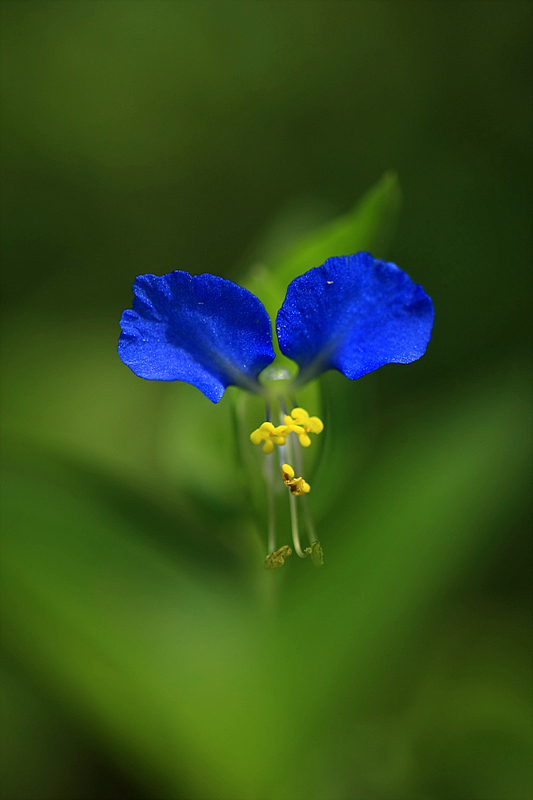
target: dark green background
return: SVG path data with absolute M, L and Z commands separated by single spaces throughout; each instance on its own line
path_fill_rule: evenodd
M 365 800 L 523 800 L 531 790 L 531 645 L 528 482 L 531 207 L 531 2 L 289 2 L 51 1 L 2 3 L 3 409 L 6 479 L 4 609 L 4 785 L 8 800 L 178 797 L 235 800 Z M 240 279 L 246 269 L 349 207 L 391 168 L 398 173 L 404 201 L 394 237 L 382 251 L 425 287 L 437 308 L 434 336 L 424 360 L 408 367 L 389 366 L 355 384 L 329 374 L 324 383 L 331 440 L 315 478 L 315 512 L 327 562 L 320 573 L 297 561 L 274 575 L 262 575 L 257 535 L 231 467 L 231 436 L 226 399 L 216 409 L 195 388 L 137 380 L 117 358 L 118 318 L 130 302 L 135 275 L 182 269 Z M 273 586 L 279 590 L 280 626 L 253 603 Z

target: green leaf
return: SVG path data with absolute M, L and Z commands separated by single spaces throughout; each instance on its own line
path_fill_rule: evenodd
M 140 781 L 157 781 L 158 797 L 179 795 L 186 786 L 186 797 L 251 796 L 266 754 L 262 737 L 270 730 L 270 741 L 275 742 L 264 697 L 266 659 L 261 656 L 261 632 L 248 610 L 255 606 L 244 586 L 222 570 L 209 576 L 182 564 L 153 544 L 135 524 L 80 482 L 77 487 L 63 486 L 33 474 L 31 466 L 23 472 L 10 468 L 4 476 L 3 520 L 5 531 L 2 544 L 3 581 L 2 627 L 4 644 L 10 655 L 34 673 L 58 702 L 110 747 L 119 763 Z M 175 537 L 180 537 L 180 519 L 175 519 Z
M 332 734 L 340 723 L 340 735 L 365 698 L 395 679 L 395 667 L 412 632 L 450 584 L 467 574 L 490 544 L 508 531 L 501 518 L 512 519 L 513 507 L 522 500 L 527 474 L 528 381 L 499 378 L 496 386 L 475 388 L 467 400 L 449 408 L 433 406 L 410 431 L 399 430 L 390 449 L 383 452 L 318 530 L 326 561 L 320 570 L 292 556 L 282 570 L 264 571 L 261 554 L 245 582 L 224 568 L 209 576 L 178 561 L 137 528 L 138 513 L 127 518 L 108 499 L 97 497 L 81 482 L 75 487 L 33 474 L 32 466 L 7 471 L 3 513 L 3 639 L 12 657 L 25 664 L 82 725 L 96 733 L 130 774 L 159 784 L 158 796 L 201 798 L 312 798 L 349 796 L 356 779 L 372 789 L 374 778 L 363 761 L 353 761 L 367 735 L 364 725 L 348 747 L 331 749 Z M 175 536 L 180 538 L 183 521 L 175 518 Z M 275 595 L 279 592 L 279 615 L 275 611 Z
M 395 681 L 395 664 L 411 637 L 445 592 L 477 570 L 488 552 L 500 546 L 516 514 L 520 515 L 527 506 L 529 471 L 529 375 L 499 376 L 491 384 L 471 388 L 469 397 L 446 409 L 445 399 L 405 430 L 397 430 L 387 449 L 348 490 L 345 503 L 317 528 L 326 561 L 322 570 L 304 570 L 287 585 L 289 597 L 282 600 L 285 611 L 284 652 L 288 664 L 300 659 L 318 680 L 318 688 L 302 680 L 291 693 L 292 715 L 317 741 L 316 749 L 303 751 L 300 758 L 320 759 L 321 731 L 328 730 L 327 720 L 351 707 L 355 715 L 370 693 L 378 698 L 381 684 Z M 330 765 L 324 765 L 322 796 L 327 796 Z M 281 664 L 276 678 L 279 682 L 287 666 Z M 313 689 L 313 704 L 305 702 Z M 341 695 L 339 691 L 339 676 L 343 676 Z
M 401 195 L 396 173 L 386 173 L 357 203 L 349 213 L 324 225 L 318 230 L 305 236 L 271 259 L 268 265 L 260 265 L 253 267 L 243 284 L 261 299 L 273 320 L 284 299 L 287 286 L 294 278 L 323 263 L 330 257 L 350 254 L 364 250 L 378 257 L 383 256 L 395 224 L 400 206 Z

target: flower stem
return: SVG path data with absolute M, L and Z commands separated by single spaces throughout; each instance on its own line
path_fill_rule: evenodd
M 307 536 L 310 544 L 316 541 L 316 534 L 310 510 L 308 503 L 308 499 L 306 495 L 303 495 L 301 501 L 300 501 L 303 506 L 306 529 Z M 295 466 L 298 474 L 303 475 L 303 469 L 300 445 L 298 442 L 294 447 Z
M 266 460 L 265 471 L 267 487 L 268 517 L 268 553 L 270 554 L 274 552 L 276 548 L 275 533 L 275 513 L 274 490 L 274 463 L 273 454 L 266 454 Z
M 301 548 L 299 536 L 297 515 L 296 500 L 295 496 L 289 491 L 291 519 L 292 532 L 294 547 L 297 554 L 300 558 L 306 558 L 307 554 L 304 553 Z
M 295 551 L 300 558 L 306 558 L 307 554 L 303 552 L 300 544 L 298 524 L 296 498 L 293 493 L 289 491 L 292 534 Z M 281 450 L 286 448 L 289 460 L 292 461 L 294 454 L 294 449 L 290 434 L 284 447 L 280 447 L 280 458 L 285 456 L 281 452 Z

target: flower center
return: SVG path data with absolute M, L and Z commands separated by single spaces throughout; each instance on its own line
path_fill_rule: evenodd
M 316 416 L 311 417 L 305 409 L 298 407 L 292 410 L 290 415 L 284 415 L 284 424 L 276 426 L 270 421 L 263 422 L 260 427 L 253 431 L 250 435 L 250 439 L 254 445 L 263 442 L 263 451 L 268 454 L 272 452 L 275 444 L 281 446 L 286 444 L 287 437 L 293 432 L 298 435 L 300 444 L 304 447 L 310 446 L 311 440 L 308 433 L 320 434 L 324 427 L 323 422 Z
M 319 435 L 324 427 L 322 420 L 315 416 L 310 416 L 307 410 L 301 407 L 294 407 L 290 413 L 286 415 L 283 401 L 280 396 L 279 401 L 283 424 L 276 425 L 268 419 L 250 434 L 250 439 L 253 444 L 263 444 L 263 452 L 268 456 L 266 474 L 269 499 L 269 551 L 264 568 L 271 570 L 282 566 L 292 550 L 287 544 L 276 550 L 274 515 L 274 496 L 278 490 L 274 482 L 274 465 L 270 458 L 276 445 L 278 445 L 282 480 L 289 491 L 291 524 L 294 549 L 301 559 L 310 556 L 314 564 L 318 566 L 323 563 L 322 549 L 316 538 L 306 496 L 310 491 L 310 485 L 302 476 L 302 456 L 299 447 L 308 448 L 312 442 L 309 434 Z M 302 503 L 308 539 L 310 546 L 303 549 L 300 543 L 297 508 Z M 293 462 L 301 476 L 296 476 L 295 470 L 287 461 Z M 294 441 L 291 432 L 298 438 L 298 442 Z M 300 495 L 303 500 L 295 501 Z M 269 408 L 266 417 L 270 417 Z

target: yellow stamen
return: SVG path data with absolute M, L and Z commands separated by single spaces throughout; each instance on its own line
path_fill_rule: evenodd
M 308 493 L 311 487 L 302 477 L 296 478 L 293 468 L 287 464 L 282 464 L 282 477 L 286 486 L 288 486 L 292 494 L 299 496 Z
M 310 417 L 307 411 L 300 407 L 296 407 L 291 411 L 291 415 L 285 415 L 284 420 L 285 424 L 298 434 L 300 443 L 304 447 L 308 447 L 311 443 L 310 437 L 307 434 L 311 433 L 318 434 L 322 432 L 324 427 L 323 422 L 316 416 Z
M 311 559 L 315 566 L 322 566 L 324 562 L 323 549 L 318 541 L 314 541 L 311 546 L 306 548 L 305 551 L 306 554 L 311 556 Z
M 306 447 L 310 447 L 311 441 L 308 433 L 320 434 L 325 426 L 318 417 L 310 417 L 308 413 L 305 409 L 299 407 L 293 409 L 290 416 L 285 414 L 284 419 L 284 424 L 275 426 L 270 422 L 265 422 L 250 434 L 250 439 L 253 444 L 259 444 L 264 441 L 263 451 L 270 454 L 273 450 L 273 443 L 279 446 L 285 445 L 286 440 L 290 433 L 294 433 L 298 436 L 301 446 Z
M 286 441 L 285 434 L 287 425 L 274 426 L 271 422 L 268 421 L 261 424 L 261 426 L 250 434 L 250 439 L 253 444 L 259 444 L 264 441 L 263 450 L 267 454 L 272 452 L 274 448 L 274 443 L 278 445 L 284 445 Z
M 264 568 L 268 570 L 276 569 L 280 567 L 284 564 L 286 559 L 292 554 L 292 549 L 289 545 L 284 545 L 277 550 L 270 554 L 266 559 L 264 564 Z

